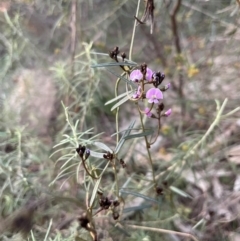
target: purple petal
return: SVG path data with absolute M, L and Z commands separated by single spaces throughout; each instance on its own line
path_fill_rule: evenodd
M 163 99 L 163 95 L 161 91 L 157 88 L 152 88 L 148 90 L 146 94 L 146 98 L 149 99 L 156 99 L 158 100 Z
M 163 99 L 163 95 L 161 91 L 157 88 L 156 87 L 155 94 L 156 98 L 159 99 Z
M 151 99 L 155 92 L 155 88 L 152 88 L 148 90 L 146 94 L 146 98 L 148 99 Z
M 143 76 L 140 70 L 133 70 L 130 75 L 130 80 L 132 80 L 134 82 L 139 82 L 143 77 Z
M 171 115 L 172 111 L 173 110 L 169 109 L 163 114 L 168 117 L 169 116 Z
M 145 108 L 145 111 L 144 111 L 147 116 L 147 117 L 151 117 L 152 115 L 152 114 L 149 108 Z
M 151 81 L 152 80 L 153 72 L 151 69 L 147 68 L 146 76 L 146 80 L 149 81 Z

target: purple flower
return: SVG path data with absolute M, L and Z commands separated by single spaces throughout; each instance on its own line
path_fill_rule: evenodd
M 149 81 L 151 81 L 152 80 L 153 72 L 151 69 L 147 68 L 146 76 L 146 80 Z
M 138 88 L 135 94 L 132 95 L 132 98 L 136 99 L 140 97 L 141 93 L 141 86 L 138 86 Z
M 172 112 L 172 111 L 173 110 L 169 109 L 163 114 L 167 117 L 170 116 Z
M 151 113 L 150 108 L 145 108 L 144 112 L 147 116 L 148 117 L 150 118 L 152 115 L 152 111 Z
M 162 99 L 163 99 L 163 95 L 161 91 L 157 88 L 152 88 L 148 90 L 146 94 L 146 98 L 147 98 L 149 103 L 159 103 L 159 100 Z
M 132 80 L 134 82 L 139 82 L 143 77 L 143 76 L 140 70 L 133 70 L 130 75 L 130 80 Z

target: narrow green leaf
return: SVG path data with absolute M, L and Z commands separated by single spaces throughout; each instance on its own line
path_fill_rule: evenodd
M 108 146 L 101 142 L 94 142 L 94 145 L 101 149 L 102 149 L 108 152 L 113 153 L 113 152 Z
M 203 217 L 199 222 L 192 227 L 193 230 L 196 230 L 201 224 L 201 226 L 205 226 L 206 222 L 206 221 Z
M 102 176 L 101 175 L 97 181 L 96 181 L 92 194 L 90 201 L 90 206 L 92 209 L 92 206 L 94 202 L 98 189 L 101 182 L 101 180 Z
M 128 79 L 122 76 L 115 73 L 109 69 L 106 68 L 106 70 L 115 76 L 121 79 L 122 80 L 126 81 L 125 82 L 133 87 L 137 88 L 137 87 L 136 83 L 133 82 L 128 80 Z
M 117 146 L 116 145 L 115 153 L 117 154 L 121 148 L 125 141 L 125 140 L 124 138 L 128 136 L 130 133 L 135 123 L 135 121 L 132 121 L 129 126 L 127 130 L 126 130 L 124 134 L 121 138 Z
M 79 120 L 77 120 L 74 127 L 77 131 L 77 127 L 79 123 Z
M 124 103 L 129 100 L 129 96 L 127 96 L 125 97 L 115 104 L 111 109 L 111 111 L 112 111 Z
M 96 182 L 94 187 L 90 201 L 90 207 L 91 209 L 94 202 L 95 198 L 97 194 L 97 192 L 99 188 L 100 182 L 101 184 L 101 179 L 110 162 L 108 162 L 102 172 L 99 178 Z
M 90 156 L 99 158 L 103 158 L 103 155 L 106 153 L 101 153 L 93 151 L 90 150 Z
M 112 137 L 116 136 L 115 135 L 123 133 L 123 134 L 127 131 L 125 130 L 121 130 L 121 131 L 113 133 L 111 136 Z M 139 128 L 132 128 L 131 130 L 139 131 Z
M 125 208 L 123 209 L 123 213 L 127 213 L 128 212 L 141 210 L 152 207 L 152 205 L 148 205 L 150 204 L 146 205 L 134 206 L 133 207 Z
M 120 95 L 119 95 L 116 97 L 106 102 L 105 105 L 111 104 L 113 102 L 117 101 L 117 100 L 122 98 L 127 95 L 131 95 L 134 91 L 127 91 L 129 92 L 125 92 Z
M 181 196 L 191 198 L 192 200 L 192 197 L 188 194 L 180 189 L 174 186 L 170 186 L 170 190 L 171 190 L 177 194 Z
M 154 132 L 154 130 L 151 130 L 147 131 L 140 133 L 129 135 L 124 138 L 126 140 L 130 139 L 137 138 L 145 136 L 152 135 Z
M 158 200 L 152 198 L 147 196 L 140 193 L 138 193 L 130 191 L 125 190 L 121 190 L 119 191 L 123 194 L 127 194 L 142 198 L 145 200 L 150 201 L 156 203 L 158 203 Z

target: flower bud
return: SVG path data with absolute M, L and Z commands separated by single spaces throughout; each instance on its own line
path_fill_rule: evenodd
M 173 110 L 169 109 L 164 113 L 164 117 L 165 115 L 167 117 L 171 115 L 172 111 Z
M 85 160 L 87 160 L 90 155 L 90 150 L 88 149 L 86 149 L 85 156 Z
M 171 86 L 171 84 L 169 82 L 168 84 L 160 88 L 161 91 L 165 91 L 169 89 Z

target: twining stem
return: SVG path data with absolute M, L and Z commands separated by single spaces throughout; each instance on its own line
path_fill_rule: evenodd
M 135 36 L 136 28 L 138 22 L 137 19 L 135 19 L 134 24 L 132 36 L 131 41 L 129 53 L 129 60 L 133 60 L 132 59 L 133 45 Z M 136 15 L 134 16 L 138 17 L 139 10 L 140 6 L 140 0 L 138 0 L 138 6 L 137 4 Z

